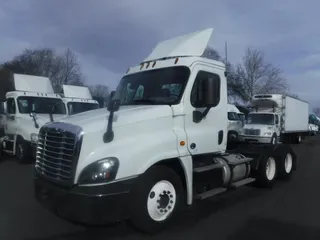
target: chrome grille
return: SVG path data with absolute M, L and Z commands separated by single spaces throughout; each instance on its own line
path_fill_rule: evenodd
M 245 135 L 259 136 L 260 134 L 260 129 L 245 129 L 244 131 Z
M 74 125 L 65 123 L 60 123 L 51 123 L 42 127 L 39 132 L 38 144 L 37 148 L 36 161 L 35 167 L 37 172 L 43 176 L 53 181 L 62 183 L 66 183 L 73 184 L 74 175 L 80 151 L 82 139 L 82 129 Z

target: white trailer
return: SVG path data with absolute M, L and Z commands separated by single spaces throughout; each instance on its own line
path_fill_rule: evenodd
M 87 111 L 93 110 L 99 108 L 99 104 L 98 101 L 92 99 L 92 96 L 88 88 L 89 87 L 79 86 L 67 85 L 63 85 L 63 89 L 64 95 L 63 100 L 66 106 L 68 113 L 68 115 L 72 115 Z
M 40 203 L 63 218 L 84 223 L 98 224 L 128 219 L 140 230 L 148 232 L 156 232 L 168 225 L 185 205 L 192 205 L 195 199 L 204 199 L 250 183 L 268 188 L 274 185 L 277 179 L 289 179 L 297 165 L 297 158 L 290 146 L 283 144 L 274 146 L 270 144 L 253 146 L 245 144 L 235 146 L 234 150 L 227 150 L 227 108 L 227 92 L 226 69 L 223 63 L 202 57 L 214 29 L 207 29 L 202 31 L 161 42 L 142 63 L 129 69 L 121 80 L 106 109 L 98 109 L 69 117 L 59 122 L 51 123 L 42 127 L 39 133 L 47 135 L 47 142 L 39 138 L 39 146 L 44 144 L 46 149 L 39 148 L 35 168 L 35 197 Z M 60 154 L 51 153 L 44 150 L 56 145 Z M 47 167 L 47 155 L 51 156 L 50 167 Z
M 54 93 L 50 80 L 45 77 L 33 76 L 29 75 L 13 74 L 14 86 L 15 90 L 6 93 L 6 101 L 2 105 L 1 110 L 3 118 L 4 131 L 4 135 L 0 140 L 0 151 L 6 152 L 8 154 L 16 156 L 20 163 L 25 163 L 33 160 L 32 155 L 35 155 L 35 148 L 38 137 L 38 133 L 41 126 L 51 121 L 60 119 L 66 116 L 66 110 L 60 95 Z
M 262 143 L 270 143 L 275 144 L 279 141 L 286 143 L 300 143 L 304 137 L 308 135 L 309 128 L 308 124 L 309 120 L 309 106 L 308 102 L 285 95 L 277 94 L 261 94 L 253 96 L 251 103 L 252 110 L 249 114 L 247 123 L 244 127 L 241 136 L 241 140 L 246 141 L 252 141 Z

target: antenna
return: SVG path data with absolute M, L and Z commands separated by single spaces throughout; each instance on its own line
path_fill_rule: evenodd
M 228 60 L 228 55 L 227 57 L 228 52 L 228 48 L 227 41 L 225 41 L 225 64 L 227 64 Z

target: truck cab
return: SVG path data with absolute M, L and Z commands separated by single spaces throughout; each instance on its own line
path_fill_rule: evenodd
M 275 144 L 277 140 L 276 138 L 272 138 L 273 135 L 279 136 L 280 134 L 280 124 L 279 119 L 280 119 L 279 115 L 274 113 L 256 112 L 252 112 L 248 114 L 248 116 L 247 121 L 242 131 L 241 137 L 243 141 L 251 141 L 263 143 L 270 143 Z
M 262 143 L 268 143 L 275 144 L 279 141 L 283 143 L 301 143 L 302 139 L 309 134 L 308 127 L 309 103 L 299 99 L 283 94 L 258 94 L 253 96 L 251 103 L 251 111 L 248 116 L 247 122 L 241 135 L 241 140 Z
M 21 164 L 32 160 L 32 154 L 35 154 L 33 147 L 35 147 L 38 139 L 38 134 L 40 127 L 51 121 L 60 119 L 66 116 L 66 109 L 60 96 L 54 93 L 50 80 L 47 78 L 35 76 L 16 74 L 14 76 L 15 91 L 6 92 L 6 100 L 3 104 L 4 128 L 4 136 L 0 139 L 2 152 L 3 151 L 11 155 L 15 155 Z
M 290 146 L 244 146 L 227 150 L 228 116 L 226 69 L 224 63 L 202 57 L 212 34 L 213 28 L 201 31 L 160 42 L 147 58 L 136 66 L 129 68 L 112 94 L 107 109 L 99 109 L 68 117 L 58 122 L 51 123 L 42 127 L 39 133 L 46 136 L 47 142 L 39 138 L 37 146 L 46 145 L 45 149 L 38 147 L 34 184 L 36 199 L 45 207 L 67 220 L 75 220 L 85 223 L 98 224 L 128 219 L 139 229 L 146 232 L 155 232 L 164 228 L 185 205 L 191 205 L 197 199 L 203 199 L 214 196 L 253 182 L 262 187 L 272 187 L 277 177 L 288 178 L 296 168 L 296 157 Z M 59 146 L 59 154 L 45 151 L 52 146 Z M 51 168 L 47 167 L 47 156 L 50 156 Z
M 238 140 L 240 134 L 243 126 L 243 123 L 240 117 L 241 116 L 241 112 L 239 110 L 236 106 L 232 104 L 228 104 L 228 141 L 233 141 Z M 244 117 L 244 114 L 243 115 Z
M 263 143 L 267 143 L 276 144 L 279 140 L 281 129 L 280 118 L 282 103 L 282 95 L 276 94 L 271 95 L 254 95 L 251 101 L 251 110 L 248 115 L 247 120 L 242 132 L 241 137 L 241 141 L 247 141 Z
M 63 93 L 64 91 L 63 97 L 64 95 L 63 100 L 67 110 L 68 114 L 68 115 L 72 115 L 88 111 L 94 110 L 99 108 L 99 104 L 98 101 L 92 99 L 91 93 L 87 87 L 79 86 L 67 85 L 63 85 Z

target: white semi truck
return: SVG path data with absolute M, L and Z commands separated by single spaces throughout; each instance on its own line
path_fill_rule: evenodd
M 37 160 L 35 166 L 35 197 L 44 206 L 62 218 L 83 223 L 98 224 L 128 219 L 139 229 L 146 232 L 155 232 L 160 230 L 174 218 L 184 206 L 193 204 L 196 199 L 204 199 L 250 183 L 263 187 L 270 187 L 279 179 L 288 179 L 297 167 L 297 158 L 290 146 L 282 144 L 276 145 L 234 145 L 234 150 L 227 150 L 227 134 L 228 130 L 226 69 L 223 63 L 202 57 L 212 33 L 213 28 L 161 42 L 142 63 L 129 69 L 121 80 L 106 109 L 100 109 L 68 117 L 62 121 L 48 124 L 42 127 L 39 135 Z M 45 149 L 56 149 L 54 154 Z M 139 94 L 130 94 L 138 90 Z
M 64 94 L 63 100 L 66 106 L 67 112 L 68 110 L 68 115 L 72 115 L 92 110 L 97 109 L 99 108 L 99 104 L 98 101 L 92 99 L 92 96 L 88 88 L 88 87 L 79 86 L 67 85 L 63 85 L 63 90 Z
M 237 141 L 239 138 L 239 136 L 241 133 L 243 125 L 243 123 L 240 117 L 241 116 L 243 115 L 244 116 L 235 105 L 231 104 L 228 104 L 228 141 Z
M 275 144 L 279 141 L 286 143 L 300 143 L 304 137 L 309 134 L 308 121 L 309 123 L 309 104 L 306 102 L 289 96 L 278 94 L 261 94 L 253 96 L 251 103 L 252 110 L 248 116 L 247 123 L 244 127 L 240 138 L 244 141 L 252 141 L 262 143 L 270 143 Z
M 60 95 L 54 93 L 51 82 L 48 78 L 36 76 L 16 74 L 13 74 L 14 85 L 15 89 L 6 93 L 6 100 L 1 106 L 2 111 L 4 130 L 4 135 L 0 139 L 0 152 L 2 151 L 8 154 L 16 156 L 20 163 L 26 163 L 32 161 L 32 156 L 35 152 L 34 146 L 35 148 L 38 137 L 38 132 L 41 126 L 51 121 L 60 119 L 66 116 L 66 109 Z

